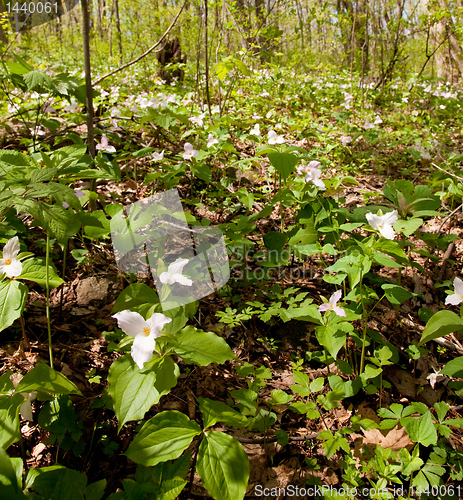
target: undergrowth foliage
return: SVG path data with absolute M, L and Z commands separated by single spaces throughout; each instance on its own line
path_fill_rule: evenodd
M 229 112 L 213 105 L 210 116 L 188 85 L 141 91 L 148 84 L 136 70 L 110 86 L 96 89 L 95 104 L 99 113 L 97 155 L 93 162 L 78 128 L 84 121 L 84 85 L 78 76 L 63 72 L 44 73 L 17 56 L 1 69 L 5 102 L 2 113 L 16 118 L 22 140 L 0 151 L 0 200 L 2 251 L 0 262 L 0 332 L 20 324 L 26 348 L 27 299 L 34 282 L 44 290 L 49 352 L 25 373 L 4 369 L 0 379 L 0 495 L 6 499 L 35 498 L 72 498 L 167 499 L 190 496 L 195 470 L 208 494 L 217 500 L 240 500 L 250 493 L 250 463 L 241 436 L 254 436 L 258 443 L 275 442 L 281 447 L 301 446 L 308 486 L 324 486 L 320 465 L 335 458 L 340 465 L 337 487 L 319 494 L 325 498 L 458 498 L 463 477 L 461 447 L 449 438 L 463 426 L 457 412 L 463 393 L 463 356 L 442 356 L 430 376 L 448 381 L 448 397 L 430 402 L 419 395 L 395 401 L 389 372 L 414 368 L 419 359 L 435 359 L 434 341 L 463 330 L 463 280 L 435 278 L 442 254 L 459 236 L 441 231 L 462 200 L 461 153 L 446 153 L 438 167 L 412 181 L 405 178 L 430 151 L 443 150 L 443 135 L 462 125 L 461 93 L 444 83 L 418 82 L 410 92 L 405 81 L 376 90 L 373 85 L 359 88 L 357 80 L 345 83 L 347 76 L 299 76 L 273 67 L 253 72 L 233 58 L 216 67 L 215 84 L 224 86 L 232 71 L 249 74 L 232 94 Z M 215 293 L 223 307 L 215 313 L 216 332 L 203 324 L 199 301 L 163 308 L 175 291 L 201 285 L 182 250 L 170 263 L 160 254 L 148 259 L 152 276 L 122 273 L 129 283 L 118 296 L 109 315 L 117 321 L 107 333 L 109 372 L 87 375 L 101 383 L 102 390 L 85 393 L 59 369 L 53 353 L 55 317 L 50 302 L 50 290 L 64 286 L 68 262 L 84 271 L 96 254 L 110 243 L 111 227 L 128 203 L 115 187 L 130 181 L 137 200 L 179 187 L 188 212 L 170 214 L 172 221 L 185 220 L 194 228 L 207 228 L 214 223 L 199 214 L 205 208 L 225 214 L 219 227 L 224 236 L 230 267 L 230 281 Z M 88 471 L 56 464 L 28 469 L 21 420 L 31 421 L 49 435 L 49 445 L 80 458 L 87 454 L 82 417 L 75 409 L 84 398 L 92 400 L 87 417 L 96 419 L 100 411 L 116 416 L 117 432 L 129 437 L 122 456 L 137 465 L 135 473 L 121 479 L 117 493 L 104 476 L 89 484 Z M 274 370 L 239 359 L 239 340 L 217 334 L 225 326 L 234 333 L 259 324 L 266 333 L 275 325 L 298 323 L 308 331 L 312 348 L 292 354 L 290 370 L 293 382 L 287 390 L 273 389 Z M 160 409 L 159 405 L 193 369 L 210 366 L 231 368 L 242 387 L 230 387 L 226 398 L 193 397 L 193 413 Z M 403 325 L 412 304 L 424 303 L 425 290 L 411 284 L 432 279 L 449 294 L 440 293 L 436 308 L 420 307 L 404 346 L 374 329 L 375 314 L 389 312 L 390 329 Z M 358 437 L 374 431 L 402 431 L 406 445 L 397 450 L 380 444 L 356 449 Z M 364 190 L 366 171 L 398 173 L 379 189 Z M 284 424 L 284 413 L 302 419 L 306 432 L 296 436 Z M 279 353 L 279 340 L 260 333 L 257 341 L 274 357 Z M 113 188 L 110 201 L 98 190 L 90 190 L 89 178 Z M 107 456 L 120 455 L 119 444 L 106 437 L 102 441 Z M 374 418 L 363 416 L 359 402 L 366 400 L 375 408 Z M 348 418 L 336 423 L 336 409 L 348 408 Z M 351 193 L 359 194 L 352 204 L 346 200 Z M 429 224 L 443 218 L 437 231 Z M 89 211 L 89 200 L 97 203 L 97 210 Z M 141 80 L 131 88 L 129 82 L 136 76 Z

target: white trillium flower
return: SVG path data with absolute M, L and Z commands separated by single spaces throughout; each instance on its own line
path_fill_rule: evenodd
M 115 147 L 110 145 L 109 144 L 107 137 L 104 133 L 102 136 L 101 142 L 95 146 L 95 149 L 108 152 L 109 153 L 115 153 L 116 151 Z
M 45 134 L 45 132 L 41 126 L 36 126 L 32 131 L 31 129 L 31 134 L 33 137 L 40 136 L 44 136 Z
M 25 399 L 25 400 L 21 405 L 19 411 L 20 415 L 26 420 L 32 421 L 33 419 L 31 402 L 36 399 L 37 394 L 36 392 L 32 392 L 30 393 L 21 393 L 21 394 Z
M 257 122 L 257 124 L 255 124 L 254 128 L 249 131 L 250 135 L 259 136 L 260 136 L 261 132 L 260 131 L 260 126 Z
M 367 118 L 364 123 L 363 128 L 367 130 L 375 128 L 375 125 L 369 122 Z
M 383 120 L 377 115 L 376 114 L 376 118 L 374 122 L 375 126 L 377 124 L 379 124 L 383 123 Z
M 278 136 L 276 132 L 272 130 L 268 132 L 268 139 L 269 137 L 268 143 L 272 145 L 277 144 L 284 144 L 285 141 L 283 137 L 282 136 Z
M 368 222 L 372 228 L 379 231 L 382 236 L 392 241 L 395 237 L 395 233 L 392 226 L 398 219 L 398 212 L 399 211 L 395 210 L 382 216 L 379 216 L 372 213 L 367 213 L 366 218 Z
M 219 141 L 211 134 L 209 134 L 208 137 L 207 147 L 209 148 L 213 146 L 214 144 L 218 144 Z
M 184 148 L 185 152 L 183 153 L 183 157 L 185 160 L 189 160 L 194 157 L 195 157 L 199 154 L 198 151 L 194 150 L 193 145 L 187 142 L 187 143 L 184 144 Z
M 460 278 L 456 277 L 454 280 L 453 285 L 454 285 L 455 293 L 446 297 L 445 303 L 446 305 L 450 304 L 452 305 L 456 305 L 460 304 L 463 300 L 463 282 Z
M 119 328 L 121 328 L 125 334 L 134 337 L 131 353 L 132 358 L 139 368 L 143 368 L 144 363 L 150 361 L 153 355 L 156 345 L 155 339 L 160 336 L 164 326 L 173 320 L 160 313 L 154 313 L 147 321 L 138 313 L 128 310 L 124 310 L 111 316 L 117 320 Z
M 119 118 L 121 115 L 121 111 L 117 108 L 114 107 L 110 109 L 111 118 Z
M 21 275 L 22 269 L 22 263 L 18 260 L 16 258 L 20 251 L 20 247 L 18 237 L 16 236 L 7 241 L 3 249 L 2 259 L 0 259 L 0 274 L 5 274 L 9 277 L 17 277 Z
M 319 179 L 321 175 L 322 171 L 318 168 L 321 162 L 313 160 L 308 165 L 304 165 L 297 167 L 297 173 L 301 174 L 305 173 L 305 182 L 311 182 L 318 187 L 325 188 L 325 185 L 323 181 Z
M 332 311 L 339 316 L 341 316 L 346 317 L 346 313 L 343 308 L 337 306 L 337 304 L 341 298 L 342 294 L 342 290 L 339 290 L 333 294 L 330 298 L 328 303 L 325 303 L 319 306 L 318 310 L 319 312 Z
M 164 156 L 164 149 L 161 153 L 155 152 L 152 155 L 153 162 L 154 161 L 159 161 L 163 160 Z
M 192 286 L 192 281 L 188 278 L 182 275 L 182 272 L 185 265 L 190 261 L 187 259 L 178 258 L 178 259 L 169 265 L 167 272 L 161 273 L 160 278 L 161 283 L 170 285 L 176 282 L 186 286 Z
M 348 143 L 352 142 L 352 137 L 350 136 L 342 136 L 341 138 L 341 142 L 344 148 Z
M 203 121 L 206 115 L 206 113 L 202 113 L 201 115 L 197 116 L 193 116 L 189 118 L 189 121 L 198 126 L 201 127 L 204 125 L 204 121 Z
M 72 113 L 76 113 L 77 107 L 78 107 L 78 103 L 76 102 L 70 102 L 72 103 L 68 104 L 64 107 L 64 111 Z

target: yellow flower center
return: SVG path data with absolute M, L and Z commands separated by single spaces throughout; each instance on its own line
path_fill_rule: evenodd
M 149 336 L 150 334 L 150 330 L 149 328 L 145 328 L 144 327 L 143 332 L 146 336 Z
M 329 307 L 329 309 L 333 309 L 334 308 L 332 304 L 330 304 Z
M 382 224 L 380 224 L 377 226 L 381 229 L 382 228 Z
M 5 261 L 5 265 L 11 265 L 11 260 L 10 259 L 6 259 Z

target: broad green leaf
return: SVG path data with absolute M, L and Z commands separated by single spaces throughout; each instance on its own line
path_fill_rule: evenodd
M 16 476 L 16 472 L 12 462 L 10 458 L 2 447 L 0 447 L 0 485 L 11 486 L 14 493 L 18 493 L 19 491 L 18 481 Z
M 145 423 L 130 445 L 125 454 L 129 458 L 135 462 L 147 466 L 153 466 L 161 462 L 178 458 L 190 444 L 194 437 L 201 433 L 201 429 L 197 423 L 191 420 L 185 415 L 177 411 L 165 411 L 160 413 Z
M 403 266 L 399 263 L 390 257 L 380 252 L 374 252 L 373 254 L 373 258 L 375 262 L 383 266 L 393 268 L 402 268 Z
M 29 90 L 35 91 L 36 90 L 50 90 L 52 87 L 52 80 L 49 76 L 42 72 L 37 70 L 33 70 L 23 76 L 25 82 Z
M 20 278 L 36 282 L 44 288 L 46 285 L 46 264 L 45 266 L 46 259 L 43 257 L 34 257 L 23 262 L 23 269 Z M 53 265 L 49 265 L 49 282 L 50 288 L 55 288 L 64 283 L 64 280 L 59 277 L 55 268 Z
M 9 377 L 14 373 L 10 370 L 9 370 L 3 374 L 0 378 L 0 394 L 4 394 L 13 393 L 14 391 L 14 386 L 12 381 Z
M 193 363 L 201 366 L 205 366 L 211 363 L 221 363 L 236 358 L 226 341 L 214 333 L 204 331 L 191 326 L 186 326 L 178 335 L 178 346 L 175 350 L 178 355 L 187 363 Z
M 202 164 L 198 165 L 193 164 L 190 166 L 192 174 L 194 175 L 207 183 L 210 183 L 212 176 L 212 172 L 210 168 L 206 165 Z
M 293 378 L 295 383 L 300 385 L 306 388 L 309 388 L 311 381 L 308 375 L 296 369 L 293 373 Z
M 76 394 L 82 396 L 81 392 L 74 383 L 70 381 L 67 377 L 45 364 L 39 364 L 27 373 L 21 380 L 15 389 L 17 393 L 23 392 L 28 393 L 36 391 L 54 394 Z
M 324 377 L 319 377 L 315 379 L 310 383 L 310 390 L 313 394 L 322 390 L 324 386 Z
M 421 345 L 431 340 L 442 337 L 450 333 L 463 330 L 463 320 L 456 314 L 447 310 L 442 310 L 433 315 L 429 320 L 425 327 L 420 341 L 418 345 Z
M 25 398 L 20 394 L 15 394 L 12 396 L 4 395 L 0 395 L 0 447 L 5 450 L 12 444 L 20 440 L 20 426 L 19 409 Z
M 437 444 L 437 433 L 432 421 L 432 419 L 430 411 L 427 411 L 425 414 L 418 418 L 411 421 L 405 425 L 406 430 L 411 440 L 424 446 L 435 445 Z
M 252 415 L 256 415 L 255 414 L 257 407 L 257 399 L 258 393 L 250 389 L 238 389 L 236 390 L 230 391 L 230 395 L 235 398 L 238 402 L 240 404 L 246 408 L 251 411 Z
M 107 482 L 106 478 L 95 482 L 87 486 L 85 492 L 85 500 L 101 500 L 104 494 Z
M 416 294 L 410 292 L 404 288 L 398 285 L 390 284 L 383 284 L 382 287 L 388 300 L 393 304 L 397 305 L 401 304 Z
M 57 169 L 53 167 L 49 167 L 51 168 L 41 168 L 34 171 L 31 176 L 31 181 L 32 183 L 39 182 L 44 182 L 52 180 L 55 177 L 57 173 Z
M 281 390 L 273 390 L 271 394 L 271 398 L 268 402 L 269 404 L 276 405 L 286 404 L 294 398 L 293 396 L 289 395 L 283 391 Z
M 160 379 L 158 382 L 160 388 L 156 387 L 157 374 L 155 365 L 152 370 L 145 373 L 140 371 L 138 367 L 133 361 L 130 355 L 124 355 L 114 361 L 110 368 L 108 376 L 108 391 L 113 401 L 115 412 L 119 422 L 118 432 L 127 421 L 142 419 L 147 411 L 158 402 L 162 395 L 167 393 L 176 382 L 178 375 L 178 366 L 169 358 L 159 361 L 159 371 Z M 167 374 L 167 378 L 163 380 L 161 378 Z
M 87 475 L 78 471 L 59 466 L 52 466 L 39 469 L 31 469 L 27 475 L 26 488 L 32 488 L 44 498 L 51 500 L 83 500 L 87 483 Z
M 53 489 L 59 478 L 64 476 L 66 471 L 66 467 L 59 465 L 40 468 L 34 468 L 29 470 L 27 474 L 25 488 L 28 489 L 33 489 L 48 498 L 52 495 Z
M 448 362 L 445 366 L 440 372 L 442 374 L 457 378 L 463 378 L 463 356 L 455 358 Z
M 141 283 L 134 283 L 125 288 L 119 295 L 112 309 L 112 314 L 125 310 L 129 310 L 140 313 L 143 317 L 145 314 L 152 305 L 159 303 L 159 298 L 156 292 L 145 284 Z
M 423 223 L 423 219 L 419 218 L 413 218 L 406 220 L 398 220 L 395 224 L 394 222 L 393 228 L 398 232 L 403 234 L 407 237 L 411 236 Z
M 218 422 L 223 422 L 227 425 L 235 427 L 243 427 L 247 425 L 247 419 L 242 415 L 224 403 L 219 401 L 215 401 L 207 398 L 205 399 L 200 397 L 198 399 L 199 405 L 203 418 L 203 426 L 205 429 L 214 425 Z
M 19 281 L 15 280 L 5 279 L 0 284 L 0 331 L 1 331 L 12 325 L 14 321 L 20 317 L 24 309 L 29 291 L 27 286 Z
M 210 495 L 216 500 L 242 500 L 246 492 L 250 471 L 249 460 L 240 443 L 232 437 L 222 432 L 212 431 L 207 431 L 205 434 L 198 450 L 197 471 L 205 487 Z
M 402 259 L 407 259 L 407 256 L 404 251 L 400 246 L 400 245 L 397 241 L 384 238 L 380 238 L 374 243 L 373 248 L 387 254 L 391 255 L 396 256 Z
M 297 163 L 299 162 L 300 158 L 290 153 L 270 152 L 269 151 L 268 156 L 270 161 L 273 167 L 279 172 L 283 179 L 287 179 L 294 170 Z
M 331 356 L 335 359 L 339 351 L 344 345 L 346 341 L 346 332 L 339 328 L 339 325 L 331 325 L 326 327 L 322 326 L 315 329 L 317 339 L 321 345 L 325 347 Z
M 263 238 L 265 246 L 270 252 L 277 252 L 278 257 L 286 242 L 288 238 L 285 234 L 279 232 L 273 231 L 269 231 L 271 232 L 266 233 Z

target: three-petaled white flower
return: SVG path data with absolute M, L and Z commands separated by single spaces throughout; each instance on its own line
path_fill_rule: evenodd
M 183 153 L 183 157 L 185 160 L 189 160 L 194 157 L 195 157 L 199 154 L 198 151 L 194 150 L 193 145 L 187 142 L 187 143 L 184 144 L 184 148 L 185 152 Z
M 341 138 L 341 142 L 344 148 L 348 143 L 352 142 L 352 137 L 350 136 L 342 136 Z
M 363 128 L 367 130 L 375 128 L 375 125 L 374 124 L 369 122 L 367 118 L 364 123 Z
M 182 271 L 185 266 L 189 261 L 186 259 L 178 258 L 177 260 L 170 264 L 167 271 L 162 273 L 159 277 L 162 284 L 172 284 L 176 282 L 186 286 L 192 286 L 192 281 L 188 278 L 182 275 Z
M 19 253 L 20 249 L 19 241 L 17 236 L 16 236 L 7 241 L 3 249 L 2 259 L 0 259 L 0 275 L 5 274 L 9 277 L 16 277 L 21 275 L 22 269 L 22 263 L 18 260 L 16 258 Z
M 33 419 L 31 402 L 36 399 L 37 394 L 36 392 L 32 392 L 30 393 L 21 393 L 21 394 L 25 399 L 25 400 L 21 405 L 19 411 L 20 415 L 26 420 L 32 421 Z
M 446 297 L 445 303 L 446 305 L 450 304 L 452 305 L 456 305 L 460 304 L 463 300 L 463 282 L 460 278 L 456 277 L 454 280 L 453 285 L 454 285 L 455 293 Z
M 214 144 L 218 144 L 219 141 L 210 133 L 208 136 L 207 148 L 209 148 L 213 146 Z
M 346 313 L 343 308 L 337 306 L 337 304 L 341 298 L 342 294 L 342 290 L 339 290 L 333 294 L 330 298 L 328 303 L 325 303 L 319 306 L 318 311 L 320 312 L 324 312 L 329 310 L 334 312 L 339 316 L 341 316 L 346 317 Z
M 159 161 L 163 160 L 164 156 L 164 149 L 161 153 L 155 152 L 151 155 L 153 161 Z
M 147 321 L 138 313 L 127 310 L 115 313 L 112 317 L 116 319 L 119 327 L 128 335 L 134 337 L 131 353 L 132 358 L 139 368 L 143 368 L 143 364 L 151 359 L 156 346 L 155 338 L 159 337 L 164 326 L 173 320 L 160 313 L 154 313 Z
M 107 137 L 104 133 L 101 138 L 101 142 L 95 146 L 95 149 L 108 152 L 109 153 L 115 153 L 116 151 L 115 147 L 110 145 L 109 144 Z
M 201 115 L 197 116 L 193 116 L 189 118 L 189 121 L 198 126 L 201 127 L 204 125 L 204 121 L 203 121 L 206 115 L 206 113 L 202 113 Z
M 366 213 L 366 218 L 368 222 L 372 228 L 379 231 L 381 235 L 390 240 L 393 240 L 395 237 L 395 233 L 392 226 L 398 219 L 398 210 L 393 211 L 381 216 L 370 213 Z
M 257 123 L 256 123 L 253 129 L 250 130 L 250 135 L 253 135 L 258 137 L 261 134 L 260 129 L 260 125 Z
M 318 187 L 324 188 L 325 186 L 324 182 L 319 179 L 322 171 L 318 167 L 321 162 L 313 160 L 307 165 L 302 165 L 297 168 L 297 173 L 301 174 L 305 173 L 305 182 L 311 182 Z
M 276 132 L 272 130 L 268 132 L 268 139 L 269 137 L 268 143 L 272 145 L 277 144 L 284 144 L 285 140 L 282 136 L 278 136 Z

